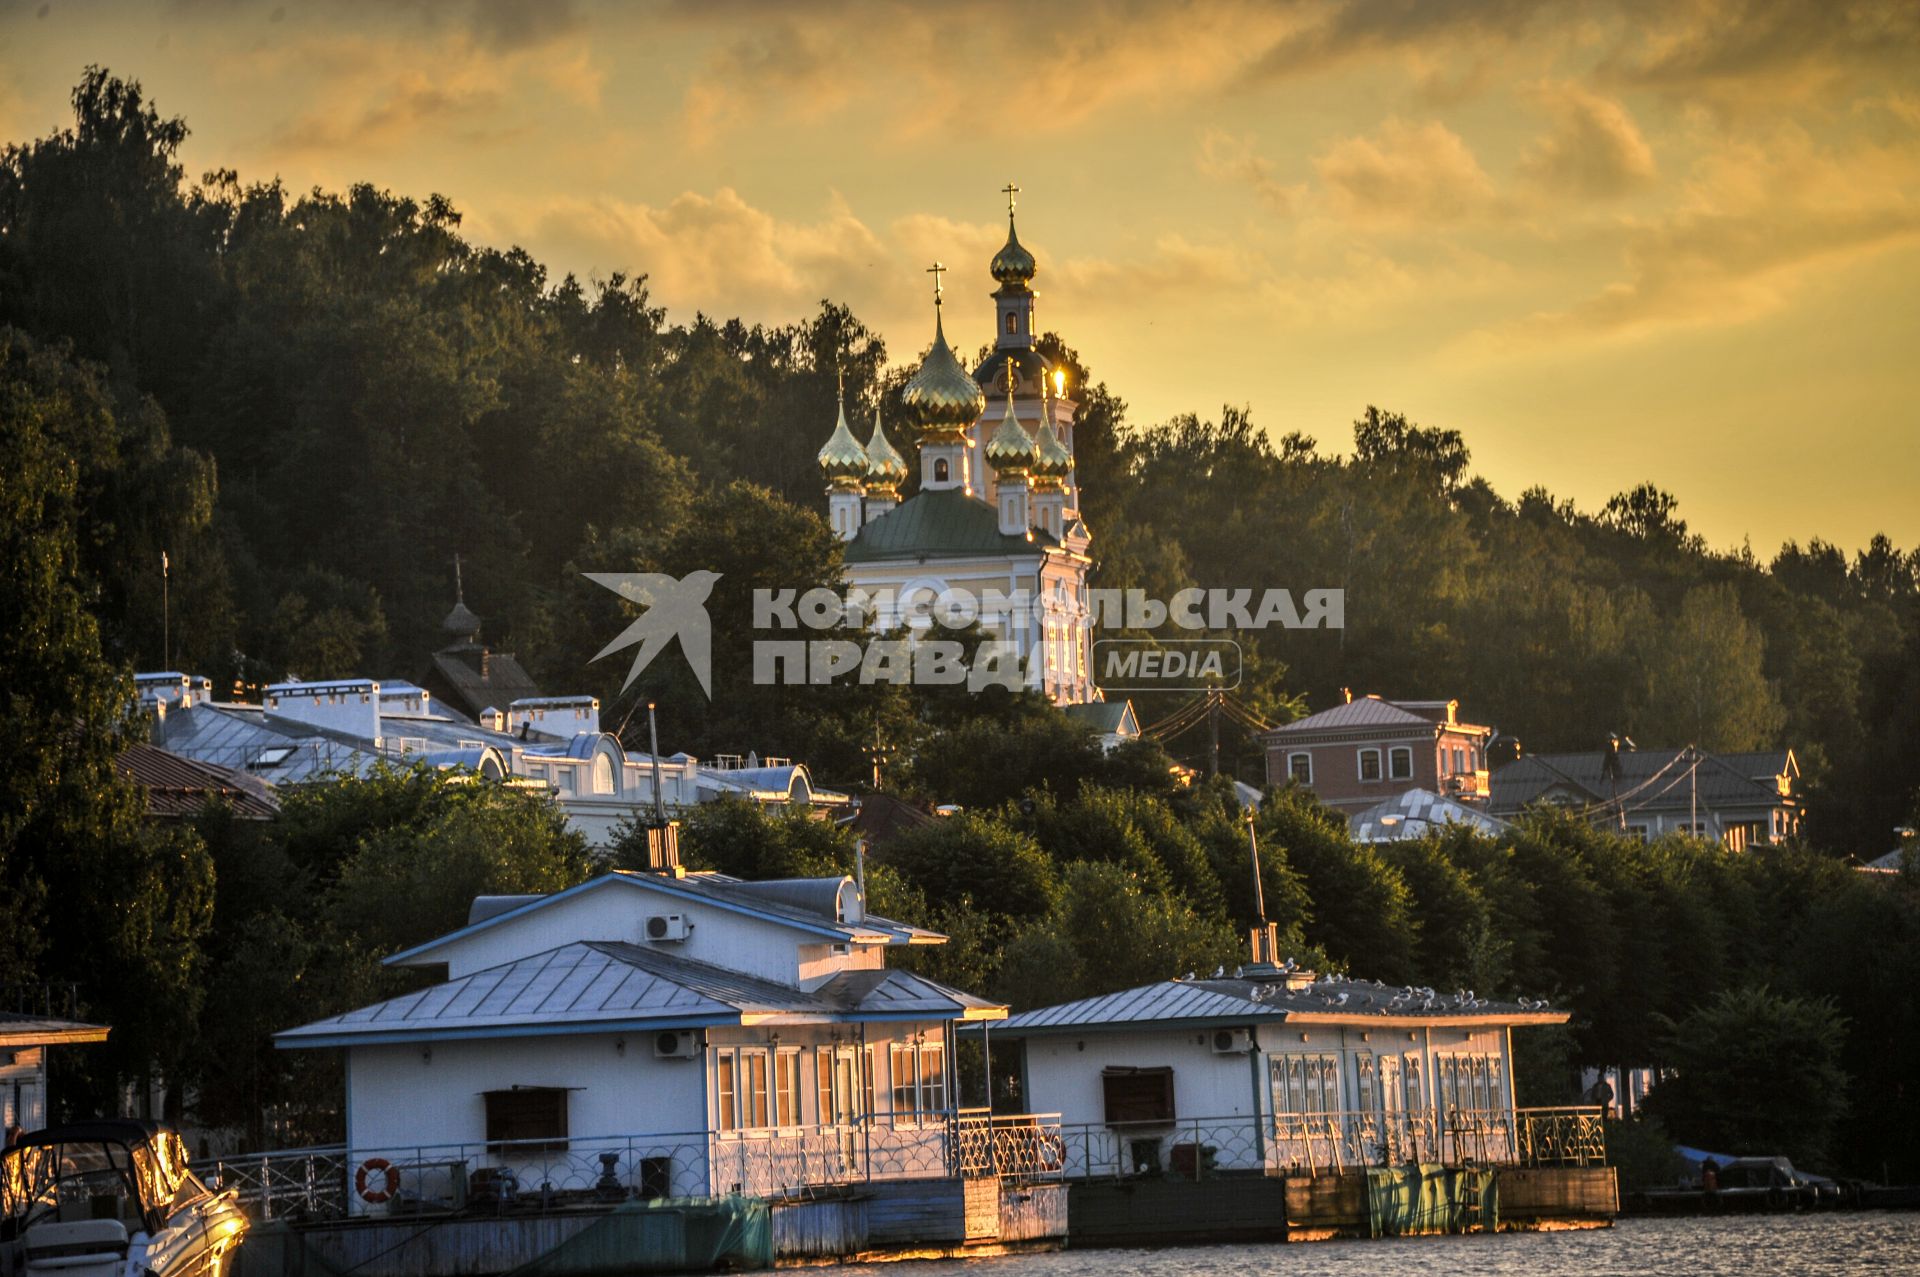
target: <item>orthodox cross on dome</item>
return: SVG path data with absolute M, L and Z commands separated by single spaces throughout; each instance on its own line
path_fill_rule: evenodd
M 940 305 L 943 290 L 940 277 L 947 269 L 940 261 L 936 260 L 932 266 L 925 272 L 934 275 L 934 287 L 936 306 Z
M 1015 209 L 1015 197 L 1022 189 L 1010 180 L 1007 186 L 1001 188 L 1001 192 L 1007 195 L 1010 222 L 1013 217 Z
M 1004 366 L 1006 375 L 1006 387 L 1010 397 L 1016 392 L 1018 381 L 1018 375 L 1016 361 L 1009 356 Z
M 464 603 L 464 598 L 461 561 L 461 557 L 457 552 L 452 560 L 456 579 L 456 603 Z

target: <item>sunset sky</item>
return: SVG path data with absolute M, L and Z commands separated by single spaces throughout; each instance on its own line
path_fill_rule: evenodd
M 1920 544 L 1920 9 L 1909 0 L 1621 0 L 1612 4 L 1448 3 L 849 3 L 817 7 L 752 0 L 643 4 L 214 0 L 150 3 L 0 0 L 0 139 L 25 140 L 65 124 L 68 92 L 88 62 L 139 80 L 163 112 L 188 119 L 187 167 L 335 189 L 356 181 L 451 197 L 479 242 L 523 245 L 555 274 L 645 273 L 673 319 L 707 313 L 780 323 L 810 314 L 823 296 L 848 303 L 906 360 L 931 336 L 926 264 L 948 263 L 949 335 L 968 353 L 991 338 L 987 260 L 1006 235 L 1002 185 L 1019 182 L 1021 237 L 1039 258 L 1040 321 L 1075 345 L 1142 423 L 1243 402 L 1270 432 L 1301 430 L 1345 450 L 1353 417 L 1369 402 L 1465 432 L 1478 470 L 1510 497 L 1537 483 L 1589 510 L 1643 479 L 1675 492 L 1684 516 L 1719 549 L 1822 536 L 1853 550 L 1878 530 Z

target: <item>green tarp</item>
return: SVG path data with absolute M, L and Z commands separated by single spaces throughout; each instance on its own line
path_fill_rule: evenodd
M 1372 1237 L 1496 1230 L 1498 1226 L 1497 1181 L 1489 1169 L 1448 1167 L 1435 1164 L 1411 1164 L 1400 1167 L 1368 1169 L 1368 1212 Z
M 565 1215 L 466 1215 L 293 1225 L 280 1221 L 255 1225 L 235 1255 L 231 1277 L 448 1277 L 475 1272 L 514 1277 L 628 1277 L 639 1274 L 768 1268 L 773 1262 L 771 1214 L 764 1199 L 729 1196 L 626 1202 L 600 1214 L 533 1259 L 512 1264 L 539 1240 L 534 1230 L 564 1219 Z
M 709 1199 L 668 1199 L 624 1203 L 538 1259 L 514 1270 L 508 1277 L 617 1277 L 629 1273 L 706 1271 L 772 1267 L 773 1257 L 771 1214 L 766 1200 L 736 1195 Z

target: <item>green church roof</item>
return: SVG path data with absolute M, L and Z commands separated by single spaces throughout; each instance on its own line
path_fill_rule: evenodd
M 865 524 L 845 551 L 844 560 L 851 564 L 903 558 L 955 558 L 997 555 L 1036 556 L 1058 543 L 1049 532 L 1035 527 L 1030 538 L 1000 532 L 996 509 L 956 488 L 921 492 L 886 514 Z

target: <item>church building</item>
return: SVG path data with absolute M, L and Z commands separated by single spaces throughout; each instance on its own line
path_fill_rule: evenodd
M 1065 369 L 1056 369 L 1036 347 L 1034 257 L 1016 238 L 1012 185 L 1008 185 L 1009 237 L 988 267 L 996 283 L 996 341 L 990 354 L 970 376 L 944 336 L 939 263 L 934 265 L 936 326 L 932 347 L 900 395 L 899 417 L 918 455 L 918 492 L 902 501 L 899 490 L 911 472 L 876 416 L 870 441 L 862 446 L 848 425 L 843 401 L 835 428 L 817 457 L 826 477 L 830 523 L 843 541 L 850 587 L 893 602 L 876 615 L 877 629 L 894 629 L 903 616 L 952 591 L 979 600 L 980 628 L 1012 646 L 1032 687 L 1063 706 L 1102 699 L 1092 677 L 1092 622 L 1088 589 L 1090 533 L 1081 518 L 1073 448 L 1075 401 L 1068 398 Z

